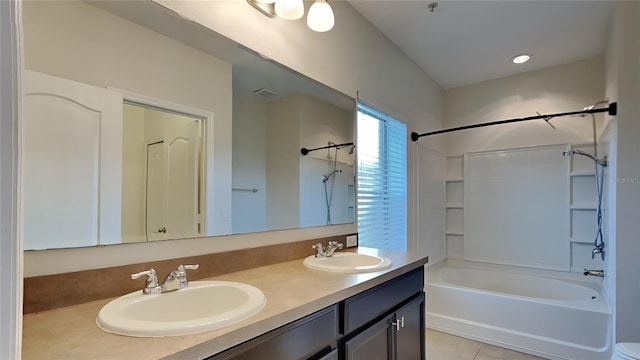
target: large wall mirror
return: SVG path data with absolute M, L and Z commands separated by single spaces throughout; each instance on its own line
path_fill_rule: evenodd
M 102 245 L 244 233 L 350 223 L 355 221 L 355 171 L 354 138 L 355 100 L 278 64 L 203 27 L 182 18 L 150 1 L 27 1 L 23 3 L 25 61 L 23 134 L 24 248 L 30 250 Z M 302 155 L 300 148 L 321 149 Z

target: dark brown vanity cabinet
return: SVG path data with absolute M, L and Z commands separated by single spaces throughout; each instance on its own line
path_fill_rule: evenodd
M 389 359 L 406 360 L 418 360 L 425 359 L 424 338 L 424 328 L 420 319 L 420 312 L 424 313 L 424 294 L 421 295 L 399 310 L 375 323 L 344 343 L 344 359 L 353 360 L 359 359 L 374 360 L 385 360 Z
M 424 320 L 425 298 L 423 291 L 423 269 L 421 268 L 346 300 L 342 304 L 342 308 L 344 336 L 339 343 L 341 359 L 353 360 L 425 360 L 425 324 Z
M 265 359 L 284 360 L 425 360 L 425 326 L 424 267 L 419 268 L 387 281 L 379 285 L 315 313 L 274 330 L 209 358 L 211 360 L 261 360 Z

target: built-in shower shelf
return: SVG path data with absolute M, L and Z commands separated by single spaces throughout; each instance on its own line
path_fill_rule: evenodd
M 450 177 L 452 178 L 448 178 L 447 177 L 446 182 L 462 182 L 465 180 L 461 177 Z
M 574 177 L 583 176 L 595 176 L 595 172 L 593 171 L 572 171 L 571 173 L 570 171 L 570 176 L 576 176 Z
M 460 231 L 448 230 L 444 233 L 447 235 L 456 236 L 462 236 L 464 235 L 463 231 Z
M 597 206 L 594 204 L 572 204 L 571 206 L 570 204 L 570 209 L 577 210 L 597 210 Z
M 463 209 L 464 207 L 464 205 L 460 204 L 447 204 L 446 207 L 448 209 Z

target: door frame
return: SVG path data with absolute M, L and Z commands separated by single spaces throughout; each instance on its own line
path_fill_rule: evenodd
M 21 239 L 22 217 L 19 211 L 22 207 L 21 182 L 21 141 L 22 73 L 24 69 L 23 56 L 22 9 L 20 0 L 0 1 L 0 58 L 3 65 L 0 69 L 0 86 L 2 94 L 0 98 L 0 155 L 0 225 L 0 260 L 2 267 L 0 274 L 0 285 L 3 289 L 0 293 L 0 318 L 4 320 L 0 322 L 0 358 L 21 358 L 23 289 L 23 247 Z
M 204 138 L 201 142 L 202 146 L 202 158 L 200 162 L 202 169 L 199 173 L 200 191 L 199 198 L 201 210 L 199 222 L 202 236 L 209 236 L 213 234 L 214 214 L 214 202 L 213 200 L 214 190 L 206 184 L 213 184 L 214 176 L 214 113 L 210 111 L 171 102 L 111 87 L 106 88 L 121 93 L 125 102 L 131 102 L 166 110 L 192 117 L 198 117 L 203 119 L 202 134 Z

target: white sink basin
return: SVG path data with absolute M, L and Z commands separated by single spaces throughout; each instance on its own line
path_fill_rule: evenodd
M 193 281 L 184 289 L 166 293 L 145 295 L 142 291 L 138 291 L 124 295 L 108 303 L 100 310 L 96 320 L 97 325 L 104 331 L 121 335 L 141 337 L 156 337 L 192 334 L 220 328 L 245 319 L 257 313 L 264 307 L 266 300 L 263 292 L 251 285 L 233 282 L 219 281 Z
M 331 272 L 348 273 L 354 273 L 373 272 L 389 268 L 392 264 L 391 260 L 387 258 L 379 256 L 348 252 L 339 252 L 330 257 L 320 257 L 310 256 L 304 259 L 304 265 L 313 269 Z

